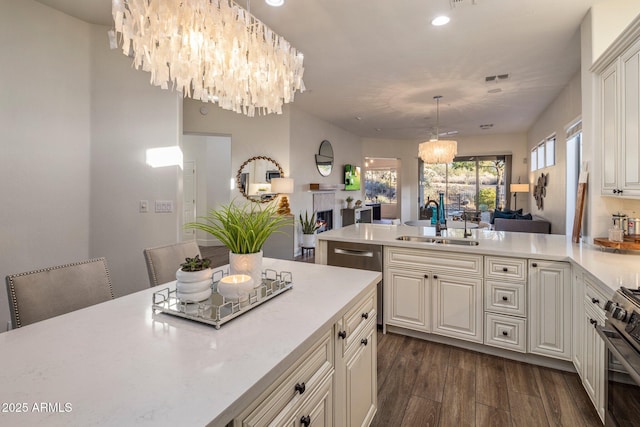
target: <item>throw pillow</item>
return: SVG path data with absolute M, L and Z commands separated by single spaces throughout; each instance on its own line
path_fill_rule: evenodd
M 532 220 L 532 214 L 528 213 L 528 214 L 521 215 L 517 214 L 516 215 L 515 219 L 520 220 Z
M 507 213 L 502 211 L 496 210 L 494 212 L 493 219 L 494 221 L 496 218 L 515 219 L 516 217 L 516 213 Z M 494 223 L 493 221 L 491 222 Z

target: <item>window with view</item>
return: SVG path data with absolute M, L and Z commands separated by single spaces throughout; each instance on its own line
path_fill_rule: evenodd
M 451 164 L 427 164 L 420 161 L 421 181 L 420 219 L 430 218 L 430 213 L 424 206 L 428 200 L 438 200 L 440 192 L 444 192 L 445 210 L 448 217 L 453 218 L 462 216 L 463 212 L 471 213 L 473 219 L 488 220 L 491 210 L 505 208 L 507 199 L 506 184 L 511 166 L 511 156 L 507 155 L 500 156 L 487 156 L 457 157 Z
M 398 160 L 391 158 L 365 158 L 365 165 L 364 179 L 365 185 L 365 203 L 381 203 L 382 217 L 387 218 L 396 218 L 400 216 L 397 210 L 398 182 Z
M 555 165 L 555 147 L 556 137 L 554 135 L 549 137 L 536 146 L 531 151 L 531 171 L 536 171 L 536 170 Z

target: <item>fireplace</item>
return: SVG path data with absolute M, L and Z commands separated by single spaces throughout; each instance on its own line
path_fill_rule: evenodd
M 333 211 L 335 203 L 335 193 L 318 193 L 313 195 L 313 209 L 316 213 L 317 220 L 320 225 L 318 233 L 330 230 L 333 228 Z
M 333 210 L 326 210 L 324 211 L 316 212 L 317 222 L 320 226 L 317 231 L 319 233 L 333 229 Z

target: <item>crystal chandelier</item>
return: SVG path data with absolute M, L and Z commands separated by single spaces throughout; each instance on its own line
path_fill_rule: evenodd
M 456 155 L 457 153 L 457 142 L 450 140 L 439 140 L 439 101 L 443 96 L 435 96 L 434 98 L 437 104 L 437 115 L 435 136 L 431 140 L 423 142 L 419 144 L 419 157 L 426 163 L 432 164 L 443 163 L 451 163 Z
M 303 74 L 303 55 L 246 10 L 230 0 L 112 0 L 112 13 L 116 30 L 121 40 L 123 53 L 134 57 L 134 67 L 151 73 L 151 83 L 164 89 L 171 87 L 194 99 L 215 102 L 222 108 L 251 116 L 256 114 L 282 113 L 282 104 L 293 102 L 295 90 L 304 91 Z

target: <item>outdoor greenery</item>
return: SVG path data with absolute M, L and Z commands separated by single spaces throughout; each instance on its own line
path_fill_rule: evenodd
M 397 171 L 394 169 L 367 169 L 365 175 L 365 200 L 370 201 L 376 201 L 380 203 L 396 203 Z
M 201 230 L 211 234 L 236 254 L 249 254 L 259 252 L 270 235 L 291 221 L 290 217 L 282 216 L 277 214 L 277 206 L 274 201 L 267 204 L 249 203 L 238 205 L 233 202 L 227 205 L 223 205 L 218 209 L 211 209 L 206 216 L 198 218 L 203 222 L 192 222 L 185 224 L 185 228 Z

